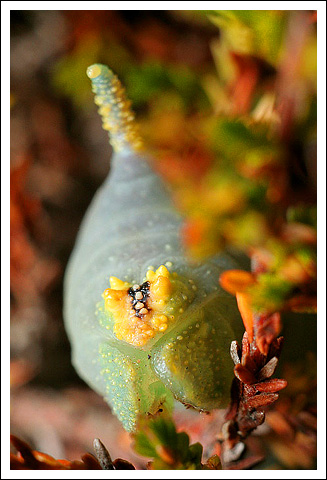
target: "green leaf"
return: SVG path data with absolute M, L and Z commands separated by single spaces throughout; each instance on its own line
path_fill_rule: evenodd
M 141 431 L 138 431 L 134 436 L 134 448 L 137 453 L 143 456 L 153 458 L 158 458 L 158 455 L 154 444 L 153 444 L 145 433 Z
M 203 448 L 200 442 L 189 446 L 189 436 L 184 432 L 177 433 L 174 422 L 170 418 L 162 417 L 150 419 L 142 418 L 139 424 L 139 429 L 134 435 L 134 448 L 137 453 L 155 459 L 151 465 L 151 469 L 202 469 L 201 461 Z
M 279 277 L 274 273 L 269 272 L 258 275 L 256 285 L 249 289 L 252 299 L 254 308 L 259 311 L 263 310 L 266 311 L 279 311 L 285 300 L 291 293 L 294 288 L 293 284 Z
M 189 449 L 189 436 L 184 432 L 180 432 L 177 436 L 177 443 L 176 445 L 179 456 L 181 461 L 185 462 L 187 458 Z
M 156 458 L 151 464 L 151 469 L 156 470 L 167 470 L 176 469 L 175 466 L 170 465 L 172 464 L 169 464 L 160 458 Z
M 189 461 L 194 463 L 196 465 L 200 465 L 203 451 L 203 446 L 198 442 L 189 446 Z
M 151 421 L 149 426 L 158 439 L 160 443 L 164 446 L 172 447 L 177 444 L 177 434 L 174 423 L 170 420 L 166 419 L 162 417 Z

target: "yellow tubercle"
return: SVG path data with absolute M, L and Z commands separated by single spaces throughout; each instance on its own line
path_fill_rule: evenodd
M 168 317 L 165 315 L 155 315 L 152 319 L 152 324 L 155 330 L 160 331 L 162 331 L 161 332 L 166 330 L 168 326 Z
M 103 117 L 105 116 L 107 117 L 110 113 L 112 109 L 113 108 L 109 105 L 105 105 L 107 106 L 101 106 L 98 110 L 99 114 Z
M 165 277 L 169 278 L 169 274 L 170 276 L 168 269 L 167 270 L 166 266 L 162 265 L 156 270 L 156 275 L 164 276 Z
M 97 77 L 101 74 L 101 68 L 97 65 L 93 65 L 87 68 L 87 76 L 91 79 L 95 79 Z
M 152 284 L 150 289 L 152 294 L 153 299 L 159 301 L 161 305 L 163 300 L 164 302 L 169 296 L 171 292 L 171 283 L 169 279 L 167 277 L 159 276 Z
M 130 285 L 128 282 L 125 282 L 117 278 L 118 277 L 111 276 L 109 279 L 111 288 L 117 290 L 121 290 L 128 289 Z
M 154 272 L 151 268 L 147 271 L 146 278 L 148 281 L 152 281 L 160 276 L 164 277 L 169 278 L 170 274 L 167 268 L 163 265 L 162 265 Z
M 125 295 L 125 292 L 122 290 L 117 290 L 110 288 L 109 288 L 104 291 L 103 296 L 105 300 L 106 304 L 106 306 L 113 308 L 116 306 L 117 302 L 120 302 Z
M 148 270 L 147 274 L 146 275 L 146 279 L 151 282 L 155 276 L 155 272 L 151 270 Z
M 123 340 L 135 346 L 142 347 L 158 333 L 165 331 L 174 317 L 165 312 L 167 303 L 171 297 L 172 291 L 172 285 L 169 278 L 170 274 L 167 268 L 162 264 L 156 271 L 148 270 L 146 277 L 146 282 L 141 285 L 136 284 L 132 285 L 115 277 L 110 277 L 110 287 L 104 291 L 103 296 L 105 303 L 105 308 L 113 315 L 115 323 L 113 329 L 114 333 L 118 339 Z

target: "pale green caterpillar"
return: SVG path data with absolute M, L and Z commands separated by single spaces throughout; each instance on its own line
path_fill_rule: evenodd
M 235 261 L 228 255 L 219 255 L 203 264 L 189 264 L 183 252 L 180 237 L 181 217 L 174 208 L 159 178 L 151 170 L 143 155 L 138 152 L 140 145 L 129 104 L 119 80 L 105 65 L 92 65 L 87 72 L 96 95 L 95 100 L 114 149 L 110 175 L 96 194 L 82 225 L 68 267 L 65 280 L 65 323 L 72 347 L 73 364 L 80 375 L 88 384 L 104 397 L 128 431 L 135 429 L 138 414 L 154 414 L 163 409 L 172 408 L 174 398 L 185 404 L 204 411 L 227 406 L 233 374 L 232 362 L 229 357 L 229 345 L 235 337 L 232 327 L 240 326 L 241 322 L 234 299 L 218 286 L 219 275 L 226 269 L 237 268 Z

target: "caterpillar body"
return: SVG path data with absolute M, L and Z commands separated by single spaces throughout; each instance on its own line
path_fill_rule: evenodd
M 94 389 L 104 397 L 128 431 L 134 431 L 139 414 L 154 414 L 163 409 L 172 409 L 174 399 L 198 409 L 208 411 L 214 408 L 224 408 L 228 402 L 233 370 L 229 354 L 229 344 L 235 337 L 232 327 L 241 323 L 234 299 L 219 287 L 218 278 L 223 270 L 238 267 L 229 255 L 218 255 L 205 263 L 189 264 L 183 251 L 180 235 L 182 218 L 172 204 L 159 178 L 150 168 L 145 157 L 139 150 L 141 144 L 136 131 L 129 103 L 118 79 L 106 66 L 97 64 L 88 68 L 87 73 L 92 82 L 104 128 L 109 131 L 111 143 L 114 149 L 110 174 L 96 194 L 83 222 L 66 272 L 64 314 L 66 327 L 72 346 L 72 361 L 79 375 Z

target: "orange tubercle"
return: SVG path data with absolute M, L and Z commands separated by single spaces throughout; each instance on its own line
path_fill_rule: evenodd
M 171 296 L 172 290 L 172 286 L 168 269 L 163 264 L 155 271 L 149 269 L 146 275 L 146 281 L 141 285 L 136 284 L 132 285 L 115 277 L 110 277 L 110 287 L 104 291 L 103 296 L 105 303 L 105 308 L 113 315 L 115 323 L 113 331 L 117 338 L 138 347 L 142 347 L 158 333 L 163 332 L 168 328 L 168 323 L 173 317 L 165 313 L 166 306 Z

